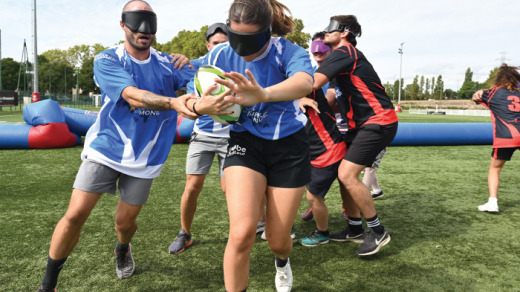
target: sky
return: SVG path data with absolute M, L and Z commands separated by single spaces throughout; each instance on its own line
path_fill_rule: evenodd
M 520 0 L 442 0 L 432 1 L 408 0 L 279 0 L 291 10 L 293 17 L 301 19 L 304 25 L 303 31 L 312 34 L 325 28 L 333 15 L 352 14 L 356 16 L 362 28 L 362 36 L 358 38 L 357 48 L 363 52 L 375 69 L 383 83 L 393 82 L 402 76 L 405 84 L 411 84 L 416 75 L 430 78 L 442 75 L 445 87 L 456 91 L 462 85 L 467 68 L 471 68 L 474 81 L 484 82 L 493 68 L 497 67 L 504 61 L 510 65 L 520 66 Z M 50 49 L 67 49 L 76 45 L 91 45 L 99 43 L 105 46 L 113 46 L 125 37 L 119 26 L 120 13 L 127 0 L 5 0 L 0 0 L 1 57 L 21 62 L 24 38 L 27 42 L 29 61 L 34 61 L 33 23 L 34 5 L 36 1 L 37 53 L 41 54 Z M 157 42 L 162 43 L 169 41 L 182 30 L 199 30 L 203 26 L 226 21 L 231 0 L 148 0 L 158 16 Z M 397 53 L 402 43 L 403 55 Z

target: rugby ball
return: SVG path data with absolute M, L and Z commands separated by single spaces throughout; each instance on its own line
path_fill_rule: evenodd
M 209 65 L 204 65 L 198 69 L 195 75 L 194 80 L 194 86 L 196 95 L 199 100 L 203 93 L 208 87 L 209 87 L 215 83 L 214 79 L 218 78 L 226 80 L 230 80 L 223 76 L 224 71 L 219 68 L 215 66 Z M 227 125 L 235 123 L 239 118 L 242 110 L 242 106 L 238 104 L 234 104 L 225 111 L 233 111 L 233 113 L 226 115 L 209 115 L 213 120 L 219 123 Z M 218 85 L 209 95 L 216 96 L 223 94 L 228 88 L 220 84 L 216 84 Z

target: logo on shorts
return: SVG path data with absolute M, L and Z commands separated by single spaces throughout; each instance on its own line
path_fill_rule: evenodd
M 239 155 L 244 156 L 246 152 L 246 148 L 241 147 L 238 145 L 233 145 L 229 150 L 227 154 L 227 158 L 228 157 L 235 155 Z

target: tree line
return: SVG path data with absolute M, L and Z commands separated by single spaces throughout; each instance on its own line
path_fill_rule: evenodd
M 38 69 L 39 90 L 42 96 L 49 95 L 64 95 L 71 94 L 76 85 L 85 93 L 100 93 L 93 80 L 93 63 L 95 55 L 108 48 L 98 43 L 93 45 L 78 45 L 66 50 L 54 49 L 45 52 L 38 56 Z M 469 67 L 465 74 L 464 82 L 458 91 L 444 88 L 444 82 L 441 75 L 435 77 L 415 76 L 411 84 L 405 84 L 401 78 L 401 100 L 456 99 L 469 99 L 476 90 L 491 87 L 491 83 L 498 68 L 491 70 L 488 78 L 483 84 L 472 80 L 473 73 Z M 173 53 L 181 53 L 192 60 L 207 54 L 205 34 L 209 26 L 205 25 L 198 30 L 182 30 L 169 41 L 161 44 L 155 39 L 152 47 L 162 52 Z M 33 92 L 32 75 L 25 72 L 32 72 L 33 64 L 24 61 L 18 62 L 11 58 L 3 58 L 1 66 L 2 90 L 15 90 L 27 92 Z M 295 18 L 296 25 L 295 32 L 286 36 L 287 39 L 307 49 L 311 36 L 310 34 L 303 32 L 304 25 L 302 20 Z M 394 100 L 398 100 L 399 94 L 399 79 L 392 83 L 388 82 L 383 84 L 389 96 Z
M 411 84 L 403 85 L 405 80 L 401 79 L 401 100 L 428 100 L 432 99 L 436 100 L 445 99 L 470 99 L 475 91 L 491 87 L 495 75 L 498 70 L 498 67 L 490 71 L 490 73 L 486 81 L 482 83 L 473 80 L 473 73 L 470 67 L 466 69 L 464 81 L 461 87 L 458 91 L 444 88 L 444 82 L 441 75 L 432 78 L 416 75 Z M 389 82 L 383 84 L 389 96 L 394 100 L 398 100 L 399 96 L 399 80 L 396 80 L 393 84 Z

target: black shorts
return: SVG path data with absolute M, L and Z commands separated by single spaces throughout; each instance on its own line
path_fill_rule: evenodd
M 510 161 L 513 154 L 515 150 L 520 149 L 520 147 L 517 147 L 513 148 L 493 148 L 491 156 L 496 159 L 508 161 Z
M 344 158 L 346 160 L 359 165 L 371 166 L 380 152 L 391 143 L 395 136 L 397 131 L 398 124 L 397 122 L 389 125 L 367 124 L 362 126 L 357 129 L 347 131 L 345 135 L 345 143 L 346 141 L 348 151 Z
M 307 190 L 313 195 L 322 198 L 324 198 L 330 188 L 332 184 L 338 176 L 338 169 L 340 164 L 342 160 L 339 161 L 331 165 L 321 168 L 311 167 L 311 182 L 307 186 Z
M 236 132 L 230 131 L 230 136 L 227 155 L 224 164 L 224 168 L 231 166 L 243 166 L 254 170 L 262 174 L 267 178 L 267 186 L 287 188 L 295 188 L 304 186 L 310 181 L 311 167 L 310 162 L 308 138 L 304 128 L 291 135 L 277 140 L 267 140 L 256 136 L 248 132 Z

